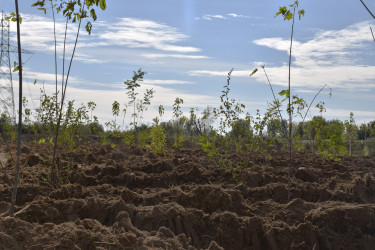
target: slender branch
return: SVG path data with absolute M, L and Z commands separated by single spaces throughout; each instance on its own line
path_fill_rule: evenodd
M 55 66 L 55 85 L 56 97 L 57 99 L 57 95 L 58 89 L 57 91 L 58 86 L 57 71 L 57 50 L 56 33 L 56 23 L 54 9 L 53 1 L 50 1 L 51 5 L 53 18 L 54 30 L 54 46 L 55 54 L 54 52 Z M 58 115 L 58 103 L 56 98 L 56 118 Z
M 375 15 L 373 14 L 362 0 L 360 0 L 362 4 L 363 4 L 366 9 L 375 20 Z
M 289 134 L 288 132 L 289 140 L 289 158 L 288 179 L 288 201 L 290 201 L 291 197 L 291 191 L 290 193 L 291 185 L 291 170 L 292 150 L 292 116 L 291 95 L 291 70 L 292 52 L 293 40 L 294 30 L 295 16 L 295 12 L 296 8 L 294 8 L 293 13 L 292 28 L 290 41 L 289 62 L 288 84 L 289 104 L 288 102 L 289 124 Z
M 309 106 L 302 121 L 302 123 L 304 122 L 308 112 L 309 112 L 310 109 L 317 96 L 319 95 L 324 88 L 328 86 L 326 83 L 317 93 L 314 97 Z
M 370 29 L 375 43 L 375 38 L 372 28 L 370 26 Z
M 54 184 L 55 182 L 54 169 L 56 160 L 56 156 L 57 144 L 59 133 L 61 122 L 63 110 L 63 107 L 66 94 L 66 90 L 69 78 L 71 68 L 75 53 L 77 45 L 80 32 L 81 22 L 82 24 L 82 20 L 80 17 L 79 21 L 78 28 L 75 41 L 73 50 L 69 65 L 67 74 L 64 87 L 62 94 L 62 96 L 59 114 L 58 120 L 57 122 L 56 133 L 54 141 L 54 146 L 52 163 L 51 170 L 51 179 Z M 83 5 L 83 7 L 82 12 L 83 12 L 85 5 Z
M 277 108 L 281 119 L 282 126 L 284 130 L 285 136 L 288 133 L 284 123 L 283 121 L 283 117 L 281 111 L 280 112 L 280 107 L 278 104 L 278 101 L 275 95 L 272 85 L 270 81 L 267 73 L 266 72 L 265 67 L 262 67 L 268 82 L 272 92 L 274 99 L 276 105 L 278 105 Z
M 62 87 L 61 91 L 61 95 L 63 95 L 64 78 L 65 76 L 65 64 L 66 48 L 67 31 L 68 25 L 68 20 L 69 20 L 67 16 L 66 20 L 65 33 L 64 40 L 63 57 L 63 61 L 62 78 L 62 83 L 61 87 Z
M 16 13 L 17 23 L 17 33 L 18 53 L 19 75 L 19 109 L 18 113 L 19 117 L 18 124 L 18 134 L 17 151 L 16 168 L 16 172 L 13 190 L 12 195 L 12 201 L 10 211 L 10 217 L 14 217 L 14 213 L 17 193 L 17 189 L 19 180 L 20 167 L 21 147 L 22 122 L 22 69 L 23 71 L 22 62 L 22 55 L 20 35 L 20 20 L 18 4 L 18 0 L 15 0 Z
M 310 103 L 310 104 L 307 110 L 301 123 L 299 123 L 298 128 L 295 133 L 298 133 L 297 132 L 302 124 L 303 124 L 306 118 L 308 113 L 309 113 L 311 107 L 317 97 L 321 92 L 324 88 L 328 86 L 326 83 L 316 94 Z M 292 136 L 294 137 L 295 134 Z

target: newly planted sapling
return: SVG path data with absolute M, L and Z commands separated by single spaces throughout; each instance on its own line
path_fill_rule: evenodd
M 347 152 L 345 145 L 345 139 L 344 135 L 345 127 L 344 123 L 338 120 L 333 120 L 328 123 L 318 135 L 322 137 L 319 141 L 318 139 L 317 147 L 320 154 L 324 157 L 331 160 L 340 161 L 340 155 L 345 155 Z
M 344 126 L 345 124 L 346 138 L 349 143 L 349 155 L 352 155 L 352 146 L 353 142 L 357 137 L 358 126 L 355 124 L 354 115 L 351 111 L 350 115 L 350 119 L 345 121 Z
M 46 5 L 50 3 L 53 14 L 53 20 L 55 25 L 55 17 L 54 12 L 61 13 L 66 18 L 65 31 L 65 35 L 63 45 L 62 79 L 61 86 L 61 95 L 60 108 L 57 104 L 57 98 L 55 102 L 57 122 L 54 143 L 52 162 L 50 170 L 50 180 L 55 184 L 55 176 L 54 172 L 56 161 L 57 144 L 59 136 L 61 123 L 63 115 L 63 110 L 67 87 L 71 70 L 72 64 L 75 54 L 81 29 L 82 20 L 86 20 L 86 24 L 85 29 L 90 36 L 92 29 L 92 21 L 96 21 L 97 17 L 95 9 L 95 6 L 100 7 L 100 9 L 105 10 L 106 8 L 106 0 L 87 0 L 83 1 L 79 0 L 72 0 L 68 1 L 62 0 L 37 0 L 31 5 L 43 11 L 46 14 L 48 6 Z M 69 22 L 74 23 L 78 22 L 78 25 L 75 40 L 67 72 L 65 74 L 65 62 L 67 34 Z M 56 87 L 55 94 L 57 95 L 58 91 L 57 72 L 57 56 L 56 35 L 56 31 L 54 28 L 55 48 L 55 71 Z
M 150 151 L 161 155 L 165 155 L 166 141 L 166 136 L 164 132 L 164 128 L 161 126 L 156 124 L 152 126 L 150 130 L 150 134 L 151 142 L 149 146 Z
M 126 86 L 127 94 L 129 99 L 130 99 L 128 103 L 129 105 L 133 105 L 133 114 L 132 112 L 133 122 L 130 124 L 133 125 L 134 131 L 136 131 L 137 124 L 136 122 L 138 115 L 137 117 L 136 107 L 137 101 L 136 103 L 138 92 L 137 94 L 136 89 L 140 87 L 140 86 L 139 82 L 143 81 L 144 76 L 147 72 L 144 72 L 140 69 L 139 68 L 137 72 L 135 72 L 134 70 L 132 79 L 130 80 L 125 81 L 124 83 Z
M 138 105 L 137 103 L 137 107 L 138 113 L 139 121 L 140 123 L 143 118 L 143 113 L 148 110 L 148 107 L 151 103 L 151 99 L 153 98 L 155 91 L 152 89 L 146 89 L 146 91 L 142 100 L 139 100 Z
M 137 143 L 138 130 L 137 129 L 138 123 L 142 120 L 144 111 L 147 111 L 148 107 L 151 103 L 151 99 L 153 98 L 155 91 L 152 89 L 146 89 L 143 99 L 137 99 L 138 92 L 136 92 L 136 89 L 140 87 L 140 83 L 139 82 L 143 81 L 144 75 L 147 74 L 140 69 L 136 72 L 132 72 L 134 73 L 132 80 L 128 80 L 124 82 L 128 91 L 127 93 L 128 97 L 131 100 L 127 103 L 130 105 L 133 105 L 133 111 L 132 115 L 133 119 L 132 123 L 129 125 L 133 125 L 134 138 Z
M 117 117 L 119 116 L 120 110 L 120 106 L 119 102 L 115 101 L 114 101 L 112 105 L 112 113 L 114 117 L 113 125 L 112 128 L 114 131 L 118 131 L 119 129 L 119 127 L 117 125 Z
M 158 112 L 159 112 L 160 120 L 160 124 L 162 121 L 162 117 L 164 114 L 165 110 L 163 105 L 159 105 Z
M 175 117 L 175 125 L 174 142 L 173 147 L 178 148 L 182 147 L 185 139 L 183 134 L 180 134 L 180 127 L 184 124 L 185 120 L 184 117 L 181 117 L 183 113 L 180 105 L 183 104 L 183 99 L 181 99 L 177 97 L 175 100 L 175 102 L 173 105 L 173 117 Z
M 92 114 L 96 107 L 96 103 L 92 101 L 91 101 L 87 103 L 87 106 L 90 111 L 90 122 L 93 122 L 93 116 Z
M 220 118 L 219 119 L 219 123 L 220 121 L 219 128 L 220 132 L 227 135 L 228 129 L 232 128 L 233 124 L 239 119 L 239 115 L 244 112 L 245 106 L 244 104 L 236 102 L 236 100 L 232 98 L 229 98 L 231 76 L 234 70 L 232 68 L 228 73 L 227 79 L 227 83 L 228 84 L 224 85 L 224 91 L 223 89 L 222 94 L 220 97 L 221 104 L 219 108 L 214 110 L 215 115 Z
M 125 129 L 125 119 L 128 107 L 127 103 L 126 105 L 125 103 L 123 110 L 122 108 L 123 118 L 122 125 L 122 129 Z

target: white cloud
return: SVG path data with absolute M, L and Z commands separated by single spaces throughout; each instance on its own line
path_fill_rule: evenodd
M 327 84 L 332 88 L 363 90 L 375 89 L 375 65 L 367 65 L 359 63 L 354 57 L 361 53 L 366 53 L 366 46 L 373 46 L 372 38 L 369 29 L 370 22 L 365 21 L 355 24 L 341 30 L 326 31 L 322 31 L 318 33 L 310 40 L 303 42 L 295 40 L 293 44 L 293 49 L 292 53 L 293 59 L 291 74 L 291 78 L 293 87 L 303 87 L 312 89 L 321 87 Z M 288 86 L 288 67 L 285 63 L 283 66 L 274 66 L 266 67 L 267 74 L 274 85 Z M 255 40 L 254 43 L 260 46 L 264 46 L 288 53 L 289 51 L 290 40 L 278 37 L 276 38 L 267 38 Z M 223 76 L 227 75 L 227 71 L 194 70 L 189 72 L 190 75 L 197 76 Z M 247 70 L 234 71 L 232 76 L 249 77 L 252 69 Z M 266 83 L 268 83 L 261 69 L 260 71 L 253 76 L 257 80 Z
M 109 24 L 107 21 L 101 21 L 94 24 L 95 25 L 91 36 L 87 35 L 86 31 L 82 29 L 79 37 L 75 59 L 87 63 L 105 63 L 106 61 L 99 58 L 95 58 L 90 55 L 88 50 L 94 48 L 101 48 L 116 45 L 116 46 L 148 50 L 151 52 L 142 54 L 145 58 L 167 58 L 194 59 L 204 59 L 208 57 L 202 55 L 186 54 L 200 52 L 201 49 L 191 46 L 183 46 L 178 44 L 188 40 L 189 36 L 179 32 L 176 28 L 149 20 L 145 20 L 133 18 L 121 18 L 117 22 Z M 36 52 L 45 52 L 54 53 L 53 20 L 45 16 L 35 15 L 23 14 L 23 22 L 21 31 L 23 48 Z M 65 30 L 65 23 L 58 20 L 56 23 L 56 35 L 58 55 L 61 59 L 64 48 Z M 71 55 L 76 37 L 77 27 L 74 23 L 68 25 L 66 40 L 66 53 L 67 57 Z M 12 22 L 11 31 L 16 30 L 15 24 Z M 170 52 L 170 54 L 166 53 L 154 53 L 159 51 Z M 13 31 L 12 39 L 15 44 L 15 36 Z
M 172 80 L 158 80 L 150 79 L 147 79 L 143 80 L 143 83 L 153 85 L 171 85 L 188 84 L 193 84 L 195 83 L 190 81 Z
M 353 64 L 353 60 L 350 60 L 349 56 L 359 52 L 359 49 L 366 47 L 366 43 L 372 46 L 371 41 L 371 36 L 369 28 L 371 22 L 367 21 L 364 22 L 356 23 L 344 29 L 338 30 L 322 31 L 316 34 L 313 39 L 305 42 L 294 41 L 292 54 L 295 59 L 294 65 L 301 67 L 315 65 L 322 65 L 322 66 L 342 64 Z M 276 38 L 267 38 L 255 40 L 254 43 L 258 45 L 264 46 L 278 50 L 287 52 L 289 51 L 290 39 L 286 39 L 278 37 Z
M 357 117 L 371 117 L 372 120 L 375 116 L 375 112 L 369 111 L 353 110 L 335 109 L 326 109 L 326 111 L 324 114 L 324 115 L 338 117 L 345 117 L 349 118 L 351 112 L 353 112 L 354 116 Z
M 254 17 L 240 14 L 232 13 L 228 13 L 230 14 L 223 15 L 217 14 L 211 15 L 207 14 L 201 17 L 196 17 L 195 20 L 205 20 L 209 21 L 216 20 L 228 20 L 233 18 L 254 19 L 259 19 L 259 17 Z
M 172 58 L 189 59 L 207 59 L 210 57 L 199 55 L 195 55 L 177 54 L 170 54 L 152 53 L 144 53 L 146 54 L 141 54 L 142 57 L 154 59 L 155 58 Z
M 188 74 L 192 76 L 227 76 L 229 71 L 230 70 L 224 71 L 219 71 L 201 70 L 196 70 L 192 71 L 189 71 Z M 251 70 L 234 70 L 231 75 L 233 76 L 244 77 L 249 77 L 250 73 L 251 75 Z
M 144 79 L 139 89 L 140 97 L 142 97 L 145 89 L 153 89 L 156 91 L 154 97 L 151 101 L 151 105 L 148 111 L 144 115 L 144 121 L 150 122 L 158 113 L 158 107 L 161 103 L 166 109 L 166 113 L 162 118 L 166 120 L 172 118 L 172 113 L 170 111 L 176 97 L 184 99 L 183 109 L 186 110 L 191 107 L 196 107 L 203 109 L 209 105 L 216 105 L 218 102 L 218 98 L 206 95 L 198 94 L 193 94 L 169 87 L 167 86 L 186 84 L 195 84 L 194 82 L 188 81 L 166 79 L 162 80 L 158 79 Z M 98 82 L 90 82 L 83 80 L 76 76 L 71 76 L 67 92 L 67 100 L 75 100 L 76 105 L 85 104 L 90 101 L 94 101 L 97 105 L 97 109 L 93 113 L 103 122 L 113 119 L 111 111 L 111 105 L 115 100 L 120 102 L 122 108 L 128 101 L 124 84 L 110 84 L 113 88 L 108 88 L 109 84 Z M 23 83 L 23 89 L 24 95 L 29 101 L 29 108 L 34 109 L 39 107 L 40 88 L 44 87 L 48 96 L 55 92 L 55 75 L 50 73 L 32 72 L 25 68 L 25 75 Z M 18 99 L 18 80 L 13 80 L 15 102 L 17 107 Z M 106 86 L 106 89 L 100 88 L 94 89 L 93 86 L 101 87 Z M 37 84 L 33 85 L 34 79 L 38 79 Z M 62 77 L 58 75 L 59 85 Z M 86 83 L 91 89 L 85 87 Z M 129 122 L 130 115 L 126 118 Z
M 188 39 L 187 35 L 178 32 L 176 28 L 163 24 L 148 20 L 144 20 L 132 18 L 121 18 L 119 21 L 111 25 L 107 25 L 105 30 L 98 35 L 99 38 L 109 43 L 134 48 L 150 48 L 158 50 L 183 53 L 200 52 L 199 48 L 188 46 L 183 46 L 175 45 L 176 43 L 184 41 Z
M 202 18 L 202 19 L 211 21 L 212 20 L 216 19 L 220 19 L 224 20 L 228 18 L 222 15 L 204 15 Z

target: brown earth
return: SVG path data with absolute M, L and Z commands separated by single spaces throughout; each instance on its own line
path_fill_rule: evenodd
M 288 162 L 284 155 L 278 154 L 266 160 L 263 156 L 251 153 L 241 155 L 234 153 L 225 156 L 239 169 L 235 173 L 218 166 L 199 149 L 170 150 L 166 156 L 159 156 L 140 148 L 114 147 L 91 144 L 73 152 L 60 152 L 59 162 L 62 167 L 61 185 L 53 187 L 44 179 L 48 177 L 49 150 L 46 145 L 34 145 L 22 148 L 22 161 L 27 161 L 22 168 L 22 177 L 18 192 L 15 218 L 8 217 L 14 175 L 13 164 L 6 153 L 1 153 L 0 190 L 0 249 L 212 249 L 375 249 L 375 158 L 345 158 L 339 162 L 327 161 L 318 156 L 303 154 L 295 154 L 292 160 L 291 183 L 292 200 L 288 203 Z

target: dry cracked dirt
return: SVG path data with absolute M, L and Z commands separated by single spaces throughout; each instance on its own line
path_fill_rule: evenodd
M 339 162 L 325 160 L 316 155 L 295 153 L 291 163 L 291 187 L 292 199 L 288 203 L 288 162 L 285 154 L 274 154 L 271 160 L 255 153 L 226 153 L 227 160 L 240 167 L 236 174 L 218 166 L 199 149 L 170 150 L 166 156 L 160 156 L 139 148 L 104 146 L 98 143 L 92 143 L 71 152 L 59 151 L 59 163 L 64 173 L 60 178 L 61 184 L 52 187 L 47 181 L 50 150 L 47 145 L 30 144 L 22 148 L 22 159 L 25 163 L 22 168 L 22 177 L 18 191 L 15 218 L 9 217 L 9 209 L 14 178 L 14 165 L 5 152 L 1 154 L 2 165 L 0 175 L 0 249 L 212 249 L 371 249 L 375 249 L 375 158 L 346 157 Z

